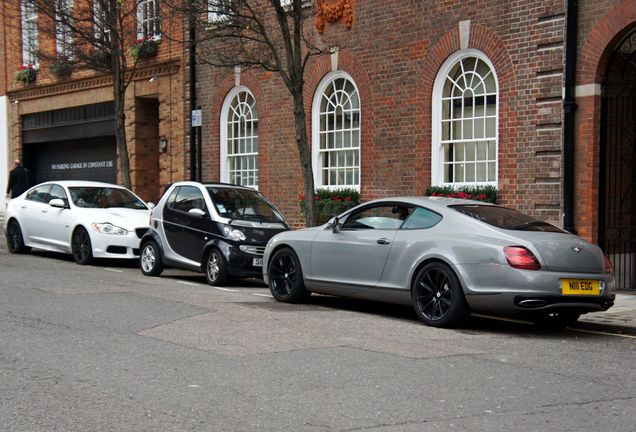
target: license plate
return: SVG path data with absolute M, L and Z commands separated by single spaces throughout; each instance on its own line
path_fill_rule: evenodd
M 263 265 L 263 259 L 261 258 L 253 258 L 253 263 L 252 265 L 256 267 L 262 267 Z
M 592 295 L 596 296 L 600 295 L 600 284 L 598 280 L 567 279 L 561 279 L 561 289 L 563 295 Z

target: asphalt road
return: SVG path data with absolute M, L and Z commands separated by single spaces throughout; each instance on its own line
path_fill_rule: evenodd
M 456 330 L 433 329 L 419 324 L 410 308 L 315 296 L 308 305 L 290 305 L 274 302 L 265 286 L 255 281 L 219 288 L 207 287 L 203 276 L 170 270 L 159 278 L 143 277 L 134 264 L 105 261 L 93 266 L 78 266 L 67 256 L 43 253 L 18 256 L 8 254 L 3 242 L 0 248 L 0 431 L 359 431 L 629 431 L 636 431 L 636 338 L 566 330 L 547 334 L 522 323 L 475 318 L 466 329 Z

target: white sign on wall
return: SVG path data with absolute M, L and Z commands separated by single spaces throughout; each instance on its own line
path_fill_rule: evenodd
M 192 123 L 192 127 L 201 127 L 202 125 L 202 111 L 199 109 L 195 110 L 192 110 L 192 116 L 191 114 Z

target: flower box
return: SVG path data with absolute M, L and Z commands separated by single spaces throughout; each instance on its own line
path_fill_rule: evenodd
M 67 77 L 71 75 L 75 67 L 75 63 L 67 57 L 59 57 L 55 60 L 49 65 L 49 71 L 51 75 L 57 78 L 62 78 Z
M 473 200 L 492 203 L 496 203 L 498 190 L 495 186 L 463 186 L 459 187 L 447 186 L 430 186 L 426 189 L 425 196 L 433 196 L 453 198 L 457 198 Z
M 19 82 L 25 83 L 31 83 L 36 81 L 37 75 L 37 69 L 32 65 L 22 65 L 15 74 L 15 80 Z
M 159 47 L 159 42 L 156 36 L 149 36 L 138 39 L 130 48 L 130 54 L 135 58 L 148 58 L 156 55 Z
M 316 222 L 320 225 L 325 223 L 334 216 L 338 215 L 345 211 L 358 205 L 360 201 L 358 191 L 354 189 L 346 188 L 332 190 L 326 189 L 318 189 L 315 194 L 316 214 Z M 304 194 L 299 197 L 299 203 L 301 212 L 304 216 L 305 210 Z

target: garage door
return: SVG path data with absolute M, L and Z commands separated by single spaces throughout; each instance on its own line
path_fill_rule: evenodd
M 68 141 L 41 143 L 25 145 L 24 152 L 25 165 L 33 170 L 31 181 L 35 184 L 52 180 L 87 180 L 100 181 L 112 183 L 116 183 L 116 145 L 114 137 L 100 137 Z

